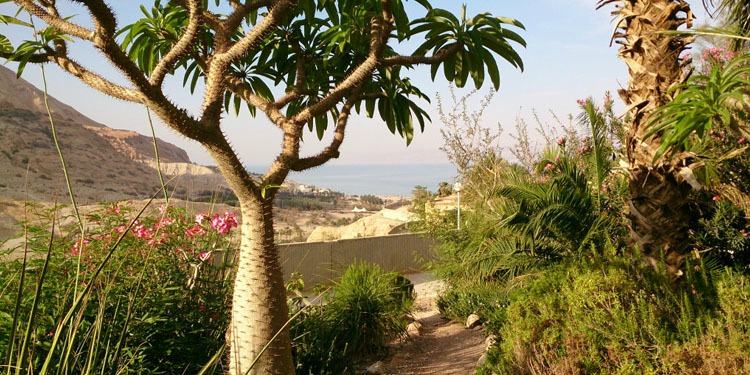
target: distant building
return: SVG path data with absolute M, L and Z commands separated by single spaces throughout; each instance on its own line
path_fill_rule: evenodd
M 439 211 L 443 211 L 456 210 L 458 206 L 458 198 L 457 194 L 452 194 L 452 195 L 440 197 L 435 198 L 432 202 L 428 203 L 434 210 Z
M 352 210 L 352 212 L 357 213 L 362 213 L 367 212 L 369 211 L 365 208 L 360 208 L 355 206 Z

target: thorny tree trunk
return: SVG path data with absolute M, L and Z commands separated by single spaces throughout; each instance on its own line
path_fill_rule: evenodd
M 289 316 L 283 282 L 283 276 L 279 262 L 278 252 L 274 243 L 271 201 L 252 199 L 249 202 L 241 199 L 242 216 L 241 231 L 242 235 L 231 309 L 232 316 L 231 325 L 227 333 L 227 341 L 230 345 L 230 374 L 245 374 L 253 361 L 268 342 L 272 343 L 252 370 L 252 374 L 293 374 L 294 370 L 290 347 L 290 338 L 287 328 L 272 341 L 275 334 L 281 330 Z
M 663 160 L 653 163 L 654 155 L 661 142 L 660 137 L 646 137 L 649 117 L 654 110 L 669 102 L 675 93 L 669 90 L 685 82 L 689 74 L 685 68 L 686 62 L 679 57 L 693 38 L 660 33 L 664 31 L 674 31 L 684 25 L 691 26 L 692 16 L 689 4 L 682 0 L 599 0 L 599 7 L 615 2 L 618 8 L 612 13 L 616 17 L 617 29 L 613 37 L 621 46 L 617 55 L 628 65 L 629 77 L 627 90 L 618 90 L 621 97 L 630 110 L 630 120 L 627 126 L 626 152 L 629 176 L 629 195 L 626 197 L 631 239 L 651 263 L 664 259 L 667 269 L 675 275 L 679 275 L 683 259 L 689 249 L 688 226 L 690 215 L 686 205 L 691 187 L 676 173 L 680 168 L 676 160 L 670 163 Z
M 235 267 L 235 281 L 232 301 L 230 326 L 227 332 L 227 343 L 229 347 L 229 375 L 262 374 L 290 375 L 295 373 L 291 350 L 291 342 L 288 329 L 282 329 L 289 317 L 282 271 L 279 260 L 279 253 L 274 241 L 273 216 L 273 193 L 269 191 L 264 195 L 261 189 L 253 188 L 244 169 L 232 152 L 228 143 L 219 143 L 218 147 L 208 148 L 233 191 L 238 196 L 242 214 L 240 250 Z M 250 369 L 251 364 L 259 356 L 259 361 Z M 270 343 L 268 349 L 261 354 L 264 346 Z

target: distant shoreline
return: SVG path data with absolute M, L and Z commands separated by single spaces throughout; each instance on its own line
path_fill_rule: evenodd
M 423 164 L 338 164 L 326 165 L 299 173 L 294 172 L 290 173 L 289 178 L 302 184 L 313 185 L 319 188 L 325 188 L 351 195 L 363 195 L 368 194 L 380 196 L 395 196 L 410 197 L 415 186 L 420 185 L 425 187 L 431 191 L 435 191 L 440 182 L 453 183 L 457 174 L 454 165 L 447 163 Z M 265 166 L 247 166 L 251 172 L 260 172 L 265 170 Z

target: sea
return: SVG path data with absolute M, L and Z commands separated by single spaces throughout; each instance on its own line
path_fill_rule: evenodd
M 360 195 L 397 196 L 410 197 L 415 186 L 420 185 L 431 191 L 436 191 L 440 182 L 446 182 L 453 184 L 457 175 L 455 166 L 447 163 L 443 164 L 365 164 L 361 165 L 337 164 L 325 165 L 302 172 L 292 172 L 287 178 L 306 185 L 313 185 L 318 188 L 325 188 L 350 195 Z M 251 166 L 247 168 L 253 172 L 265 171 L 265 167 Z

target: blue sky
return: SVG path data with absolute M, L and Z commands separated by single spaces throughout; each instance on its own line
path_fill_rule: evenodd
M 533 110 L 537 112 L 543 121 L 553 122 L 549 110 L 564 118 L 577 112 L 576 99 L 592 96 L 597 99 L 610 90 L 616 98 L 615 90 L 627 84 L 627 70 L 625 64 L 617 59 L 617 45 L 608 46 L 612 29 L 610 7 L 595 11 L 595 0 L 498 0 L 494 1 L 467 1 L 468 14 L 487 12 L 520 20 L 527 29 L 520 34 L 527 40 L 527 48 L 518 47 L 526 68 L 523 73 L 506 64 L 501 64 L 501 88 L 483 117 L 486 125 L 493 127 L 499 122 L 505 131 L 499 143 L 508 148 L 514 143 L 510 135 L 519 116 L 533 126 Z M 383 124 L 376 120 L 354 117 L 350 122 L 346 139 L 341 148 L 341 158 L 332 162 L 338 164 L 386 164 L 443 163 L 447 160 L 439 148 L 443 144 L 439 130 L 442 125 L 436 113 L 437 100 L 423 105 L 433 119 L 422 134 L 416 133 L 411 145 L 407 148 L 404 140 L 391 134 Z M 144 134 L 150 134 L 144 106 L 119 101 L 98 93 L 50 65 L 46 70 L 49 94 L 74 107 L 85 115 L 110 127 L 134 130 Z M 223 128 L 246 165 L 266 165 L 275 157 L 281 142 L 280 133 L 261 116 L 255 119 L 228 115 Z M 193 161 L 202 164 L 214 164 L 199 145 L 178 135 L 160 123 L 156 127 L 157 136 L 186 149 Z M 420 88 L 434 100 L 436 92 L 447 94 L 448 84 L 440 78 L 435 82 L 430 81 L 428 68 L 422 67 L 410 72 Z M 79 42 L 72 53 L 74 58 L 104 74 L 113 73 L 91 50 Z M 200 98 L 192 97 L 175 80 L 168 85 L 170 98 L 193 108 L 199 108 Z M 327 138 L 321 143 L 311 134 L 305 138 L 303 153 L 314 153 L 326 144 Z M 28 66 L 22 77 L 41 87 L 41 73 L 38 67 Z M 460 13 L 460 2 L 449 0 L 434 0 L 432 5 Z M 115 9 L 125 20 L 121 24 L 127 23 L 140 13 L 116 4 Z M 31 36 L 3 26 L 13 41 Z M 693 1 L 694 10 L 702 23 L 704 13 L 700 2 Z M 13 12 L 9 5 L 0 5 L 0 12 L 7 14 Z M 457 90 L 459 95 L 471 90 Z M 81 10 L 69 10 L 80 15 Z

